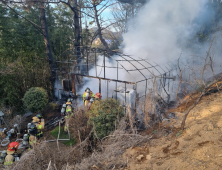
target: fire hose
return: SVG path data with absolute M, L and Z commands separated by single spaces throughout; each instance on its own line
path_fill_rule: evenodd
M 1 146 L 7 146 L 10 142 L 9 138 L 4 138 L 1 142 Z M 19 138 L 15 140 L 17 141 L 15 142 L 22 143 L 23 141 L 23 139 Z
M 7 146 L 10 142 L 9 138 L 4 138 L 1 142 L 1 146 Z
M 2 140 L 1 142 L 1 146 L 7 146 L 10 142 L 10 140 L 11 134 L 15 133 L 15 129 L 9 129 L 11 130 L 7 131 L 6 135 L 7 133 L 7 137 Z M 4 129 L 5 130 L 7 130 L 5 129 L 7 128 L 3 129 L 3 131 L 1 131 L 3 134 L 4 132 L 3 133 Z

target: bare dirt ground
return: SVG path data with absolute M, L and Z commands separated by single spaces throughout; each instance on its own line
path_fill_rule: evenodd
M 164 135 L 152 140 L 151 139 L 149 143 L 145 143 L 138 147 L 132 147 L 126 150 L 126 151 L 122 156 L 124 160 L 129 164 L 126 170 L 181 170 L 185 169 L 200 170 L 204 169 L 213 170 L 222 170 L 222 92 L 218 92 L 210 95 L 204 96 L 199 103 L 190 113 L 187 119 L 185 129 L 183 132 L 178 130 L 174 133 Z M 182 120 L 184 114 L 179 112 L 179 110 L 184 111 L 186 110 L 185 104 L 183 104 L 174 110 L 178 119 L 172 119 L 169 121 L 164 121 L 162 125 L 169 129 L 178 129 Z M 156 133 L 158 134 L 158 129 Z

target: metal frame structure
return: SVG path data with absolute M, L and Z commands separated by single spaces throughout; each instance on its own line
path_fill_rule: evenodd
M 83 56 L 77 59 L 72 49 L 66 53 L 67 60 L 63 61 L 59 57 L 56 62 L 61 66 L 62 70 L 57 68 L 57 74 L 65 73 L 68 79 L 72 81 L 72 92 L 69 91 L 68 93 L 76 97 L 76 90 L 75 86 L 78 76 L 86 77 L 94 79 L 98 79 L 99 91 L 101 94 L 101 80 L 112 81 L 116 83 L 116 97 L 118 92 L 117 87 L 117 83 L 123 83 L 125 87 L 125 104 L 126 102 L 126 85 L 134 85 L 136 93 L 137 95 L 138 86 L 141 84 L 145 84 L 144 91 L 143 95 L 136 97 L 136 101 L 144 97 L 145 99 L 148 91 L 148 82 L 153 80 L 155 78 L 159 78 L 158 89 L 159 91 L 164 92 L 169 98 L 169 90 L 171 81 L 176 79 L 172 77 L 172 73 L 174 70 L 169 64 L 166 66 L 161 66 L 156 63 L 152 64 L 149 60 L 140 58 L 136 60 L 132 56 L 123 54 L 119 52 L 112 51 L 112 56 L 107 51 L 103 49 L 86 47 L 82 47 L 78 49 L 80 49 Z M 121 80 L 119 77 L 119 70 L 121 69 L 131 76 L 132 72 L 139 74 L 142 79 L 140 80 L 129 81 Z M 111 79 L 106 76 L 106 69 L 116 69 L 116 78 Z M 103 57 L 103 65 L 97 64 L 98 56 Z M 89 70 L 94 67 L 96 71 L 96 75 L 90 75 Z M 108 66 L 106 63 L 106 57 L 113 62 L 112 66 Z M 101 72 L 103 69 L 103 76 L 100 76 L 97 72 L 97 68 L 101 68 Z M 107 82 L 107 98 L 109 89 Z M 131 68 L 124 67 L 127 63 Z M 160 98 L 165 102 L 168 102 L 162 97 Z M 64 91 L 64 89 L 56 89 L 60 90 Z M 84 67 L 83 72 L 81 67 Z M 80 62 L 81 64 L 76 65 Z M 64 63 L 66 65 L 64 68 Z

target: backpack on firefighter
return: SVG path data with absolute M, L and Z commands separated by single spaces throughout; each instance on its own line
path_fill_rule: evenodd
M 28 141 L 27 140 L 29 141 L 30 149 L 32 149 L 36 144 L 38 132 L 38 130 L 36 126 L 37 125 L 33 123 L 29 123 L 28 126 L 28 135 L 24 135 L 23 138 L 24 141 Z M 24 142 L 23 143 L 24 145 Z
M 64 116 L 66 118 L 71 118 L 69 117 L 73 115 L 73 110 L 72 103 L 73 99 L 69 98 L 66 103 L 67 104 L 63 104 L 61 111 L 61 116 Z
M 36 116 L 31 119 L 33 119 L 32 123 L 35 124 L 38 131 L 37 135 L 36 136 L 38 139 L 43 136 L 43 131 L 45 124 L 43 117 L 41 114 L 37 114 Z
M 29 143 L 29 147 L 31 149 L 36 145 L 37 139 L 40 137 L 37 137 L 39 133 L 37 128 L 36 123 L 31 122 L 33 123 L 28 123 L 27 128 L 28 134 L 24 134 L 23 139 L 23 144 L 22 142 L 23 147 L 24 147 L 28 146 Z

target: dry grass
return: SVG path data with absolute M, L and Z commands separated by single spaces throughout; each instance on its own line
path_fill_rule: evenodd
M 150 137 L 146 136 L 142 136 L 138 134 L 133 134 L 131 129 L 127 130 L 128 122 L 127 124 L 129 118 L 124 117 L 120 122 L 116 130 L 110 135 L 104 138 L 98 142 L 92 141 L 93 138 L 91 134 L 92 131 L 90 127 L 87 127 L 87 121 L 88 119 L 83 109 L 79 109 L 72 118 L 72 123 L 70 129 L 74 135 L 81 136 L 80 142 L 74 146 L 68 147 L 60 143 L 58 147 L 55 141 L 50 143 L 45 141 L 41 142 L 41 145 L 37 145 L 34 149 L 23 154 L 19 162 L 14 163 L 12 170 L 19 170 L 21 169 L 26 170 L 40 170 L 44 169 L 51 170 L 57 170 L 61 169 L 68 170 L 91 170 L 93 165 L 101 169 L 119 169 L 127 167 L 127 163 L 122 158 L 122 154 L 130 147 L 139 145 L 150 140 Z M 89 152 L 89 148 L 91 149 L 91 153 Z M 94 142 L 94 146 L 93 147 L 92 142 Z
M 52 170 L 57 170 L 61 169 L 68 170 L 91 170 L 93 166 L 102 169 L 123 169 L 128 166 L 128 162 L 125 161 L 122 157 L 122 155 L 128 148 L 140 145 L 143 143 L 148 142 L 151 138 L 150 136 L 146 135 L 143 136 L 138 134 L 135 125 L 135 116 L 139 116 L 139 112 L 137 115 L 131 112 L 129 107 L 129 113 L 121 120 L 116 129 L 112 134 L 100 140 L 99 139 L 95 140 L 92 135 L 93 130 L 91 126 L 88 125 L 88 116 L 86 113 L 84 108 L 79 108 L 70 119 L 69 129 L 71 133 L 71 136 L 75 137 L 79 142 L 74 146 L 67 147 L 60 143 L 59 142 L 59 146 L 54 142 L 49 143 L 47 142 L 43 142 L 34 149 L 24 154 L 23 155 L 20 161 L 15 163 L 13 169 L 14 170 L 24 169 L 25 170 L 39 170 L 43 169 Z M 145 119 L 146 124 L 148 124 L 150 115 L 155 113 L 155 108 L 156 100 L 153 96 L 153 93 L 149 93 L 143 103 L 141 103 L 141 107 L 143 107 Z
M 76 149 L 75 152 L 70 152 L 70 149 L 74 147 L 67 147 L 64 145 L 60 143 L 58 148 L 56 142 L 42 142 L 41 145 L 37 145 L 33 150 L 30 150 L 25 153 L 23 153 L 23 155 L 20 160 L 20 161 L 14 163 L 12 168 L 10 169 L 17 170 L 40 170 L 47 169 L 48 167 L 49 162 L 51 161 L 51 163 L 50 170 L 54 170 L 63 169 L 63 168 L 67 163 L 70 164 L 74 164 L 79 161 L 80 161 L 79 156 L 79 149 Z
M 146 136 L 142 136 L 137 134 L 130 134 L 125 131 L 127 125 L 124 119 L 121 120 L 120 127 L 113 134 L 106 137 L 101 140 L 101 142 L 100 146 L 101 150 L 94 151 L 92 155 L 89 157 L 84 159 L 79 163 L 78 163 L 72 167 L 75 170 L 81 170 L 92 169 L 92 166 L 96 166 L 100 169 L 122 169 L 126 167 L 127 167 L 127 162 L 122 159 L 122 155 L 125 151 L 127 149 L 133 146 L 136 146 L 142 143 L 146 142 L 150 140 L 150 137 Z
M 79 109 L 75 111 L 74 115 L 70 118 L 70 122 L 69 129 L 71 133 L 72 136 L 76 138 L 81 138 L 79 139 L 83 140 L 87 137 L 90 132 L 92 128 L 93 127 L 89 126 L 87 122 L 88 122 L 88 116 L 85 111 L 84 107 L 83 107 L 79 108 Z
M 146 98 L 140 101 L 139 106 L 140 110 L 143 112 L 144 118 L 143 117 L 144 123 L 147 125 L 145 126 L 149 126 L 149 123 L 151 119 L 150 118 L 155 116 L 155 100 L 153 96 L 154 96 L 153 92 L 149 92 L 148 94 L 147 92 Z M 137 112 L 138 116 L 139 115 L 141 114 Z
M 24 151 L 27 153 L 24 153 L 19 162 L 16 162 L 13 166 L 12 170 L 21 170 L 19 169 L 28 170 L 37 170 L 48 169 L 53 170 L 64 169 L 68 169 L 69 165 L 73 165 L 76 163 L 81 161 L 82 157 L 85 157 L 89 155 L 87 150 L 90 131 L 90 127 L 87 126 L 87 123 L 88 119 L 84 111 L 84 109 L 80 108 L 80 109 L 76 111 L 70 121 L 70 126 L 71 136 L 73 136 L 83 142 L 79 142 L 76 146 L 72 146 L 68 147 L 63 144 L 59 142 L 58 146 L 56 142 L 50 142 L 44 141 L 39 144 L 32 150 Z M 49 167 L 49 163 L 50 161 L 50 165 Z M 77 138 L 80 137 L 82 138 Z

